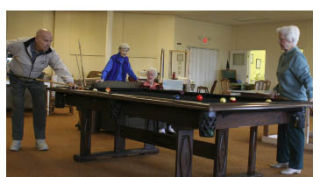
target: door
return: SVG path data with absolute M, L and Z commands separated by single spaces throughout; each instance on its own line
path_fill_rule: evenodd
M 190 48 L 190 55 L 189 74 L 189 78 L 194 81 L 196 87 L 200 86 L 204 86 L 206 87 L 210 90 L 216 77 L 217 69 L 218 52 L 217 50 L 198 48 Z

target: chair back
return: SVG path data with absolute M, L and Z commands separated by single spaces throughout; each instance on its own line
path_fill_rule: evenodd
M 99 71 L 90 71 L 87 76 L 87 78 L 90 78 L 101 77 L 101 72 Z
M 203 86 L 198 86 L 197 89 L 197 93 L 202 93 L 203 90 L 204 92 L 205 93 L 209 93 L 209 91 L 207 87 Z
M 218 81 L 216 80 L 215 80 L 210 90 L 210 94 L 213 94 L 216 87 Z
M 221 82 L 221 88 L 222 94 L 229 94 L 230 92 L 229 91 L 230 85 L 230 81 L 227 79 L 222 79 Z
M 256 81 L 255 84 L 255 90 L 269 90 L 271 85 L 271 81 L 267 80 L 258 80 L 260 81 Z

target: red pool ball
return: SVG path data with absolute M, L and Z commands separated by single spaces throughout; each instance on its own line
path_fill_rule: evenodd
M 198 101 L 202 101 L 203 100 L 203 96 L 200 94 L 198 94 L 196 98 L 197 98 Z
M 110 91 L 112 90 L 108 87 L 104 90 L 108 93 L 112 92 Z
M 235 97 L 230 97 L 230 101 L 232 102 L 236 102 L 237 101 Z

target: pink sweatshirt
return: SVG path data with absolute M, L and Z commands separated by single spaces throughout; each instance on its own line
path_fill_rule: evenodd
M 147 81 L 145 81 L 142 86 L 145 87 L 147 87 L 152 90 L 157 90 L 160 84 L 159 84 L 155 82 L 154 81 L 152 85 L 149 85 L 151 84 Z

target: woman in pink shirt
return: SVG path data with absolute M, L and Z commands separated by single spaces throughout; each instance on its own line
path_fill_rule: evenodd
M 160 84 L 154 81 L 157 76 L 157 71 L 153 68 L 152 68 L 148 70 L 147 73 L 147 81 L 146 81 L 142 84 L 142 88 L 149 88 L 151 90 L 162 90 L 162 88 Z

